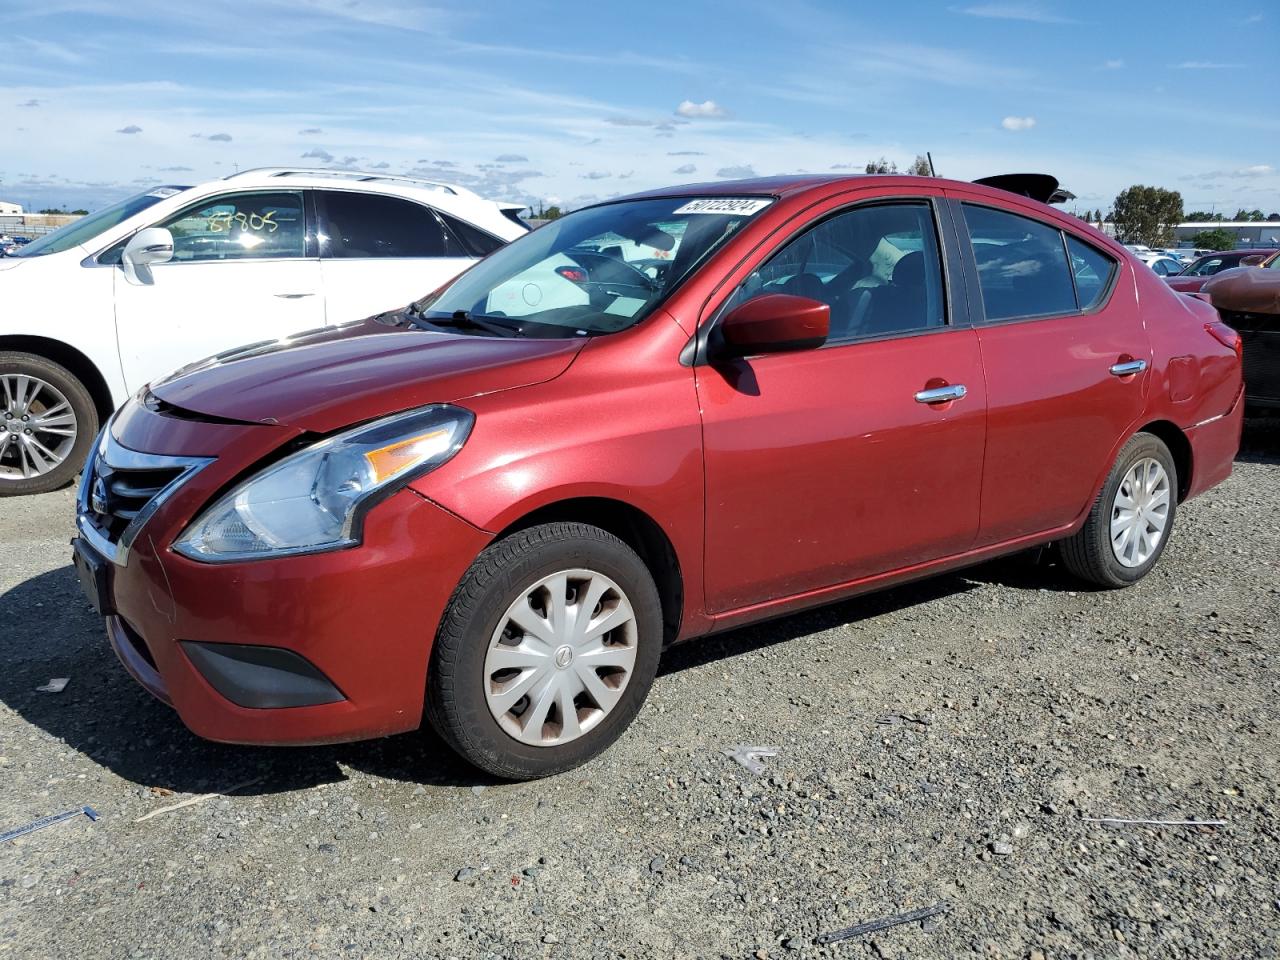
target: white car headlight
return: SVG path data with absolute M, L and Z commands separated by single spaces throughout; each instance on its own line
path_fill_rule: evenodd
M 366 424 L 316 443 L 285 458 L 245 480 L 203 512 L 175 542 L 174 549 L 188 558 L 209 562 L 225 562 L 341 548 L 359 542 L 359 524 L 366 509 L 423 474 L 449 460 L 464 444 L 475 418 L 469 411 L 447 405 L 433 405 Z

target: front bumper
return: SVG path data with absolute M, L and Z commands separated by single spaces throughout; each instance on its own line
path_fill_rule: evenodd
M 174 707 L 190 730 L 210 740 L 249 744 L 316 744 L 373 738 L 414 729 L 421 724 L 427 667 L 436 629 L 453 589 L 490 537 L 411 490 L 404 489 L 369 511 L 360 546 L 326 553 L 219 564 L 198 563 L 170 550 L 169 545 L 232 469 L 216 461 L 173 493 L 136 535 L 124 559 L 110 563 L 107 637 L 127 671 L 153 695 Z M 128 447 L 129 429 L 116 424 L 116 440 Z M 309 673 L 312 686 L 294 682 Z M 276 671 L 267 677 L 254 670 Z

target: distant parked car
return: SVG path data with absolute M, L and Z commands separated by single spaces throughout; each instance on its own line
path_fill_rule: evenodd
M 1181 292 L 1198 292 L 1204 285 L 1208 278 L 1224 270 L 1242 266 L 1257 266 L 1276 253 L 1276 249 L 1245 249 L 1239 250 L 1214 252 L 1197 259 L 1176 276 L 1165 278 L 1172 288 Z
M 1202 292 L 1218 310 L 1223 322 L 1239 332 L 1243 345 L 1243 366 L 1246 400 L 1251 412 L 1280 412 L 1280 252 L 1269 257 L 1265 269 L 1236 268 L 1218 273 L 1206 282 Z
M 1184 269 L 1185 265 L 1179 261 L 1171 257 L 1165 256 L 1158 256 L 1146 262 L 1148 266 L 1159 276 L 1164 277 L 1178 275 Z
M 485 255 L 528 231 L 517 215 L 520 205 L 493 203 L 458 185 L 374 174 L 271 168 L 247 171 L 196 187 L 164 186 L 134 196 L 16 249 L 0 261 L 0 413 L 23 429 L 0 434 L 0 495 L 47 491 L 68 482 L 83 463 L 102 419 L 147 382 L 190 362 L 250 342 L 272 341 L 301 331 L 333 326 L 400 307 L 438 288 Z

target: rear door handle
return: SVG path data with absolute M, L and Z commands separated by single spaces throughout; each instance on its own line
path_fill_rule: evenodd
M 914 398 L 916 402 L 926 404 L 944 403 L 961 399 L 966 396 L 967 390 L 964 385 L 956 384 L 927 389 L 915 393 Z
M 1147 363 L 1144 359 L 1117 362 L 1111 366 L 1109 372 L 1113 375 L 1119 377 L 1130 376 L 1145 371 Z
M 283 299 L 299 299 L 314 296 L 314 292 L 300 292 L 296 293 L 278 293 L 274 294 L 275 297 Z

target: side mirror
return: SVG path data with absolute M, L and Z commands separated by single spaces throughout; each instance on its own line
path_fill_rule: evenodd
M 173 256 L 174 244 L 172 235 L 168 229 L 160 227 L 144 228 L 133 236 L 126 245 L 121 254 L 121 262 L 126 277 L 132 284 L 149 285 L 155 282 L 150 268 L 152 264 L 168 262 Z
M 719 324 L 720 347 L 716 352 L 720 357 L 736 357 L 815 348 L 824 344 L 829 334 L 831 308 L 826 304 L 809 298 L 784 294 L 765 294 L 751 299 L 733 309 Z

